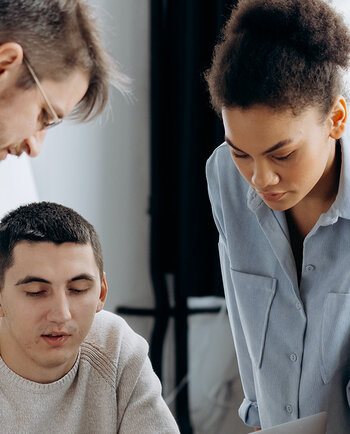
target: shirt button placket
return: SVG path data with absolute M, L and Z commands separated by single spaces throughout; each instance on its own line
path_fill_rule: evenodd
M 289 356 L 290 361 L 294 363 L 298 360 L 298 358 L 297 354 L 293 353 L 290 353 Z M 285 408 L 286 412 L 291 415 L 292 414 L 294 410 L 292 405 L 291 404 L 287 404 Z

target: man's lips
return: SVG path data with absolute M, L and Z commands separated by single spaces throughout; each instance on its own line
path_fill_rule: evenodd
M 10 148 L 8 148 L 0 151 L 0 161 L 1 161 L 5 160 L 8 155 L 14 155 L 18 157 L 24 152 L 22 151 Z
M 8 154 L 17 156 L 18 158 L 23 152 L 23 151 L 15 149 L 10 149 L 12 148 L 8 149 Z
M 0 152 L 0 161 L 1 161 L 5 160 L 8 154 L 8 151 L 6 150 L 4 150 Z
M 69 333 L 61 331 L 51 331 L 53 332 L 49 332 L 42 335 L 49 336 L 63 336 L 68 335 L 66 336 L 70 335 Z
M 70 337 L 71 335 L 67 333 L 63 332 L 49 332 L 51 333 L 43 334 L 41 335 L 43 339 L 48 345 L 53 346 L 60 346 L 64 344 Z

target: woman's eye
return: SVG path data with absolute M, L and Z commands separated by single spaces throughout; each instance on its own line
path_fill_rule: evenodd
M 234 158 L 246 158 L 249 156 L 246 154 L 238 154 L 232 150 L 231 149 L 231 154 L 232 154 Z
M 274 157 L 275 159 L 279 161 L 283 161 L 289 159 L 294 153 L 294 151 L 290 153 L 285 156 L 279 157 Z

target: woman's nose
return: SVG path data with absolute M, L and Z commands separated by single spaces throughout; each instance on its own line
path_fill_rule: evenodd
M 268 164 L 255 164 L 254 171 L 251 180 L 252 183 L 257 190 L 262 191 L 266 190 L 269 187 L 278 184 L 279 180 L 279 176 L 275 171 L 270 168 Z

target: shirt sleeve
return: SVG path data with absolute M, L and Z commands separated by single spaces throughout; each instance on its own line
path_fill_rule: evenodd
M 208 191 L 209 197 L 212 207 L 213 217 L 219 233 L 219 250 L 221 269 L 223 279 L 224 289 L 229 318 L 235 346 L 242 385 L 245 397 L 239 409 L 239 415 L 244 422 L 248 425 L 257 427 L 260 426 L 259 412 L 257 404 L 252 365 L 247 346 L 238 311 L 235 294 L 235 290 L 231 276 L 229 258 L 227 252 L 226 222 L 223 213 L 223 205 L 227 198 L 228 191 L 226 185 L 220 181 L 220 174 L 222 170 L 227 170 L 227 167 L 222 167 L 222 160 L 219 153 L 223 150 L 218 148 L 209 159 L 206 166 L 206 174 L 208 182 Z M 226 163 L 227 155 L 226 154 L 223 159 Z M 229 223 L 234 225 L 234 222 Z
M 172 414 L 166 404 L 162 396 L 161 384 L 153 369 L 148 354 L 148 346 L 143 339 L 136 335 L 127 344 L 125 351 L 129 356 L 120 358 L 124 359 L 121 369 L 117 388 L 118 422 L 117 432 L 120 434 L 178 434 L 179 430 Z

